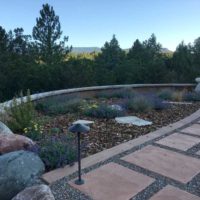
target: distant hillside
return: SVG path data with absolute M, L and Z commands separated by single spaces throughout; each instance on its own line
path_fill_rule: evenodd
M 101 52 L 101 48 L 97 47 L 73 47 L 72 52 L 75 53 L 79 54 L 80 53 L 86 53 L 97 52 Z M 166 48 L 162 48 L 161 51 L 161 53 L 173 53 L 173 51 L 170 51 L 170 50 Z M 125 50 L 127 53 L 129 49 L 125 49 Z
M 166 48 L 162 48 L 161 51 L 161 53 L 172 53 L 174 52 Z
M 78 53 L 76 54 L 83 53 L 88 53 L 95 52 L 99 52 L 102 50 L 98 47 L 73 47 L 72 50 L 73 53 Z

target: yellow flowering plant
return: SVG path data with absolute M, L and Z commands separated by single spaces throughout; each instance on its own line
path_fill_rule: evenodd
M 44 129 L 43 126 L 42 126 L 36 122 L 32 121 L 31 120 L 30 125 L 30 126 L 23 129 L 25 130 L 23 130 L 25 135 L 33 140 L 35 140 L 36 141 L 41 139 Z
M 93 104 L 83 104 L 85 105 L 81 107 L 81 110 L 84 111 L 90 109 L 95 109 L 99 107 L 100 106 L 96 103 L 91 103 Z

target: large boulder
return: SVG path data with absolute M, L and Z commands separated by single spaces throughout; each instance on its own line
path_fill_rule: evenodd
M 0 154 L 4 154 L 9 152 L 21 150 L 29 150 L 35 146 L 36 144 L 30 139 L 24 136 L 15 134 L 0 134 Z
M 39 157 L 35 154 L 31 152 L 20 150 L 22 151 L 17 151 L 5 154 L 1 156 L 0 157 L 0 199 L 5 200 L 9 200 L 15 196 L 18 193 L 27 187 L 33 185 L 36 181 L 41 175 L 44 171 L 45 168 L 43 163 Z
M 195 92 L 198 92 L 199 94 L 200 90 L 200 77 L 199 77 L 194 80 L 198 83 L 197 84 L 195 88 Z
M 13 134 L 13 133 L 4 123 L 0 121 L 0 134 Z
M 13 198 L 11 199 L 14 200 L 55 200 L 55 199 L 50 189 L 47 185 L 42 185 L 44 184 L 36 186 L 29 187 L 25 189 L 18 194 Z

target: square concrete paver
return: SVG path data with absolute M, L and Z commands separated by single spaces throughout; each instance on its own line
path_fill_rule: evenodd
M 152 200 L 200 200 L 200 197 L 194 195 L 187 192 L 171 186 L 167 186 L 164 188 L 156 194 L 151 198 L 149 199 Z
M 190 126 L 180 131 L 182 132 L 191 134 L 200 136 L 200 124 L 194 124 Z
M 178 149 L 185 151 L 197 144 L 200 143 L 200 138 L 198 138 L 182 134 L 176 133 L 175 133 L 171 135 L 156 142 L 156 143 L 164 145 L 170 147 Z
M 140 150 L 126 156 L 122 158 L 124 160 L 150 170 L 183 183 L 187 183 L 189 181 L 200 172 L 200 160 L 175 152 L 157 147 L 155 147 L 150 145 Z
M 140 174 L 134 171 L 117 164 L 113 163 L 110 163 L 88 173 L 83 175 L 83 179 L 85 180 L 85 184 L 81 185 L 78 185 L 74 184 L 74 180 L 68 183 L 72 186 L 86 194 L 93 198 L 91 199 L 98 200 L 128 200 L 144 189 L 152 183 L 154 182 L 154 179 L 142 174 Z

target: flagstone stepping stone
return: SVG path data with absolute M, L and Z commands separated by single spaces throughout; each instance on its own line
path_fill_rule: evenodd
M 72 123 L 75 124 L 79 124 L 90 125 L 94 123 L 94 121 L 84 120 L 80 120 L 82 119 L 78 120 Z
M 200 200 L 200 197 L 196 196 L 185 191 L 179 189 L 172 186 L 167 186 L 164 188 L 156 194 L 151 198 L 149 199 L 152 200 Z
M 127 200 L 133 197 L 151 184 L 155 181 L 153 178 L 147 176 L 134 171 L 115 163 L 109 163 L 88 173 L 83 175 L 83 178 L 85 182 L 83 185 L 75 185 L 74 180 L 69 182 L 70 185 L 86 194 L 92 198 L 94 200 Z
M 142 126 L 151 125 L 152 123 L 152 122 L 144 120 L 134 116 L 127 116 L 123 117 L 117 117 L 114 119 L 118 122 L 116 123 L 126 124 L 130 124 L 138 126 Z

